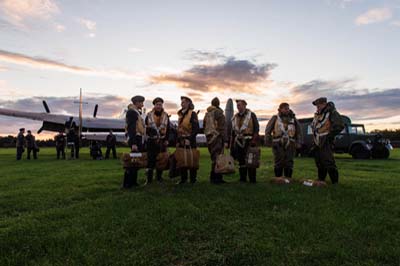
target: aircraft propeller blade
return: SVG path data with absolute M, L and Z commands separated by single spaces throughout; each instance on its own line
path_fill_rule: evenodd
M 93 116 L 95 119 L 97 114 L 98 108 L 98 104 L 96 104 L 94 110 Z
M 45 109 L 46 113 L 50 113 L 50 110 L 46 102 L 46 101 L 43 100 L 42 102 Z

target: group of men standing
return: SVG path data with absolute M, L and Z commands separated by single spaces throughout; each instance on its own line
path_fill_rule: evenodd
M 215 172 L 218 155 L 223 154 L 226 149 L 230 149 L 230 153 L 239 164 L 239 182 L 245 182 L 256 183 L 257 173 L 257 167 L 249 166 L 246 160 L 250 147 L 257 147 L 259 143 L 259 134 L 260 128 L 256 114 L 247 108 L 247 102 L 241 99 L 236 100 L 237 112 L 232 118 L 230 133 L 227 129 L 226 119 L 218 98 L 213 98 L 203 120 L 203 126 L 211 159 L 210 182 L 214 184 L 224 184 L 223 175 Z M 141 111 L 145 100 L 144 96 L 133 96 L 126 115 L 126 130 L 129 146 L 132 152 L 147 152 L 147 185 L 153 181 L 154 169 L 158 181 L 162 182 L 163 169 L 157 169 L 156 165 L 157 157 L 160 153 L 166 152 L 169 144 L 168 138 L 170 129 L 169 116 L 163 108 L 164 99 L 158 97 L 153 100 L 154 108 L 143 119 Z M 300 125 L 288 103 L 280 103 L 278 113 L 270 119 L 265 131 L 266 141 L 271 142 L 274 158 L 274 172 L 276 177 L 292 178 L 294 166 L 294 160 L 296 149 L 301 147 L 303 139 Z M 338 183 L 339 177 L 333 154 L 334 137 L 341 132 L 344 127 L 342 120 L 333 103 L 322 97 L 312 102 L 317 108 L 311 127 L 314 143 L 313 149 L 318 173 L 318 180 L 324 181 L 328 173 L 333 184 Z M 188 96 L 181 96 L 181 108 L 178 112 L 178 120 L 176 142 L 176 148 L 197 149 L 196 137 L 200 128 L 197 114 L 194 110 L 194 104 Z M 124 179 L 123 188 L 137 187 L 138 167 L 126 167 Z M 180 173 L 180 180 L 177 184 L 183 184 L 189 181 L 194 184 L 197 179 L 197 168 L 181 168 Z
M 31 158 L 31 152 L 33 155 L 33 159 L 37 160 L 37 153 L 39 150 L 34 135 L 32 135 L 31 130 L 27 130 L 27 134 L 25 137 L 25 128 L 20 128 L 17 136 L 16 145 L 17 151 L 16 158 L 17 160 L 21 160 L 26 146 L 27 152 L 27 159 L 30 160 Z

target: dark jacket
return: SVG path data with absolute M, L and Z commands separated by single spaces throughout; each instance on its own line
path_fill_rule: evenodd
M 24 147 L 25 145 L 25 138 L 22 132 L 20 132 L 17 136 L 16 147 Z
M 139 114 L 134 110 L 129 108 L 126 114 L 126 132 L 129 139 L 128 140 L 128 144 L 131 148 L 132 144 L 137 146 L 139 151 L 142 151 L 144 147 L 143 148 L 142 140 L 142 136 L 138 135 L 137 134 L 136 125 L 137 127 L 137 122 L 139 118 Z
M 25 138 L 26 142 L 26 144 L 27 148 L 31 149 L 35 148 L 35 137 L 31 134 L 27 134 Z
M 106 140 L 106 145 L 108 148 L 115 147 L 116 143 L 116 137 L 115 135 L 110 133 L 110 134 L 107 135 Z

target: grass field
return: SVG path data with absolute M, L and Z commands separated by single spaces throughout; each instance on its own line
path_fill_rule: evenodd
M 239 184 L 237 175 L 226 177 L 230 184 L 224 185 L 212 185 L 208 183 L 209 159 L 207 151 L 202 149 L 200 177 L 198 184 L 179 186 L 174 184 L 176 180 L 168 180 L 163 187 L 158 184 L 129 191 L 120 191 L 120 185 L 123 172 L 119 160 L 99 161 L 89 160 L 88 149 L 83 149 L 81 159 L 76 161 L 56 161 L 53 149 L 41 149 L 38 161 L 15 161 L 15 149 L 0 149 L 0 265 L 343 265 L 400 265 L 400 150 L 394 150 L 390 160 L 376 160 L 356 161 L 345 155 L 336 156 L 341 175 L 340 185 L 326 188 L 312 188 L 294 184 L 287 186 L 278 186 L 268 183 L 273 174 L 271 150 L 263 148 L 263 164 L 258 173 L 257 184 Z M 295 162 L 294 178 L 314 178 L 316 172 L 312 158 L 298 158 Z M 141 171 L 140 183 L 144 183 L 144 172 Z

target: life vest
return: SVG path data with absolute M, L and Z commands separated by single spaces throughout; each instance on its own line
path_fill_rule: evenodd
M 248 109 L 245 111 L 245 115 L 242 116 L 238 114 L 240 113 L 235 114 L 235 115 L 232 120 L 232 127 L 236 135 L 244 137 L 245 136 L 252 136 L 254 132 L 253 131 L 253 126 L 252 115 L 251 117 L 252 112 Z
M 286 120 L 286 119 L 282 120 L 282 119 L 278 113 L 275 123 L 273 133 L 273 142 L 278 142 L 282 143 L 285 147 L 289 146 L 290 142 L 295 142 L 294 138 L 296 134 L 296 131 L 295 120 L 292 116 L 290 119 Z
M 245 145 L 245 141 L 247 140 L 251 140 L 253 137 L 254 130 L 253 129 L 252 112 L 246 108 L 245 115 L 242 116 L 238 114 L 240 113 L 235 114 L 235 115 L 232 120 L 232 128 L 235 134 L 235 138 L 234 142 L 239 146 L 243 148 Z
M 319 113 L 315 113 L 311 126 L 313 134 L 314 141 L 316 145 L 320 145 L 320 137 L 328 135 L 330 131 L 331 127 L 330 116 L 330 112 L 324 112 L 320 114 Z
M 179 118 L 178 123 L 178 135 L 183 137 L 187 137 L 191 135 L 192 131 L 191 118 L 193 111 L 194 110 L 189 109 L 185 115 L 180 111 L 178 113 Z
M 161 115 L 159 116 L 156 115 L 154 110 L 149 113 L 148 112 L 147 119 L 148 127 L 152 128 L 153 129 L 157 132 L 157 136 L 148 136 L 151 138 L 156 139 L 158 138 L 163 139 L 166 137 L 166 133 L 168 125 L 168 115 L 166 112 L 162 111 Z

